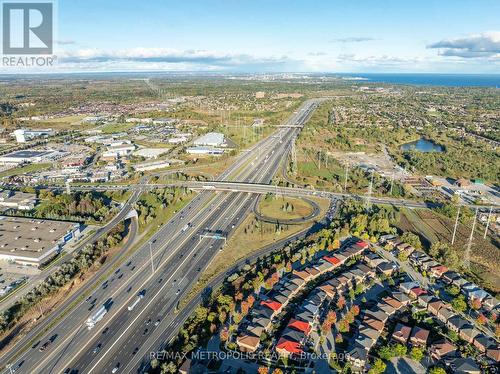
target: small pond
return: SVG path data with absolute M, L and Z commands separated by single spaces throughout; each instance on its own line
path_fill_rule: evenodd
M 444 147 L 432 141 L 422 138 L 418 140 L 403 144 L 401 147 L 401 150 L 406 151 L 411 151 L 411 150 L 423 152 L 444 152 Z

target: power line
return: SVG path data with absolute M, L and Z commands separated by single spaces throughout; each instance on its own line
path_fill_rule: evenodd
M 465 253 L 464 264 L 465 269 L 470 269 L 470 254 L 474 231 L 475 230 L 476 220 L 478 212 L 478 208 L 476 208 L 472 226 L 471 232 L 467 246 Z
M 461 206 L 459 204 L 458 208 L 455 222 L 454 227 L 451 243 L 451 245 L 453 245 L 455 241 L 455 239 L 458 223 L 459 219 L 460 211 Z

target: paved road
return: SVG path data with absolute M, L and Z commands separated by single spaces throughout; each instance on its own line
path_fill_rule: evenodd
M 222 243 L 212 240 L 207 243 L 200 241 L 195 245 L 197 238 L 191 238 L 192 243 L 177 251 L 183 254 L 187 253 L 183 262 L 175 266 L 174 272 L 166 267 L 163 274 L 155 277 L 163 282 L 151 282 L 149 287 L 153 288 L 154 298 L 135 316 L 130 318 L 126 315 L 121 316 L 129 321 L 132 320 L 131 324 L 126 324 L 124 320 L 117 321 L 113 328 L 118 329 L 125 324 L 127 328 L 121 328 L 122 332 L 116 334 L 110 347 L 97 358 L 93 357 L 90 348 L 72 367 L 85 372 L 107 372 L 119 366 L 121 372 L 135 372 L 140 364 L 143 358 L 148 356 L 155 339 L 151 331 L 156 327 L 155 331 L 160 331 L 179 328 L 166 317 L 173 316 L 178 300 L 194 285 L 202 270 L 206 267 L 221 248 Z M 256 152 L 256 156 L 251 162 L 243 163 L 243 172 L 235 178 L 247 182 L 265 182 L 269 183 L 277 170 L 282 159 L 281 154 L 288 149 L 291 141 L 295 139 L 299 129 L 281 129 L 278 136 L 270 137 L 273 141 L 266 147 L 259 148 Z M 236 207 L 232 209 L 224 208 L 209 217 L 209 229 L 230 232 L 241 222 L 244 215 L 249 212 L 256 199 L 255 194 L 230 193 L 224 202 Z M 304 121 L 309 116 L 310 111 L 303 111 L 301 115 Z M 155 321 L 159 321 L 159 326 L 154 326 Z M 182 277 L 180 281 L 176 276 Z
M 219 274 L 206 285 L 205 290 L 193 297 L 183 309 L 173 316 L 169 316 L 168 324 L 168 328 L 158 330 L 153 339 L 154 343 L 148 345 L 152 348 L 149 352 L 161 352 L 177 334 L 180 328 L 189 317 L 197 306 L 202 302 L 203 294 L 206 290 L 212 290 L 217 288 L 224 280 L 227 276 L 235 272 L 246 264 L 250 264 L 254 262 L 259 258 L 275 251 L 297 240 L 303 239 L 309 235 L 322 229 L 328 224 L 329 219 L 323 218 L 322 220 L 311 227 L 303 230 L 291 236 L 266 246 L 255 252 L 249 256 L 238 261 L 227 272 Z M 136 372 L 141 372 L 148 368 L 150 358 L 148 354 L 135 360 L 139 363 Z M 338 202 L 334 201 L 334 208 L 329 217 L 335 216 L 338 204 Z
M 31 329 L 28 334 L 12 346 L 8 353 L 4 354 L 1 359 L 2 363 L 14 360 L 23 350 L 27 342 L 36 342 L 38 337 L 48 329 L 53 322 L 52 318 L 45 317 L 43 320 Z M 136 219 L 131 219 L 128 231 L 129 231 L 126 243 L 121 249 L 121 251 L 114 256 L 108 261 L 93 275 L 92 279 L 98 279 L 107 273 L 123 260 L 123 257 L 134 244 L 138 233 L 138 224 Z M 69 297 L 50 314 L 52 316 L 57 316 L 65 314 L 75 308 L 74 303 L 79 300 L 88 296 L 90 292 L 88 287 L 81 287 Z M 8 336 L 2 341 L 2 345 L 7 343 L 12 337 Z M 88 286 L 92 287 L 92 282 L 88 279 Z
M 316 196 L 328 198 L 352 198 L 365 202 L 368 196 L 349 193 L 340 193 L 316 189 L 312 189 L 301 187 L 286 187 L 274 186 L 267 183 L 263 184 L 238 181 L 219 180 L 203 182 L 195 181 L 173 181 L 172 183 L 156 184 L 151 183 L 140 186 L 140 188 L 147 189 L 153 189 L 164 188 L 172 186 L 184 186 L 192 189 L 203 190 L 239 192 L 248 192 L 256 194 L 278 193 L 282 195 L 300 197 Z M 370 200 L 371 204 L 387 204 L 397 206 L 403 206 L 411 208 L 430 208 L 435 207 L 435 203 L 385 197 L 376 197 L 372 196 Z M 120 186 L 122 185 L 90 186 L 81 185 L 72 187 L 75 189 L 88 190 L 113 190 L 132 189 L 139 188 L 139 185 Z M 489 210 L 489 206 L 470 204 L 463 204 L 473 209 L 477 208 L 484 211 Z M 500 207 L 497 206 L 492 208 L 494 212 L 500 211 Z M 63 188 L 61 187 L 52 187 L 53 188 Z M 52 188 L 48 185 L 47 188 Z
M 130 371 L 134 365 L 126 366 L 135 356 L 142 357 L 149 348 L 146 343 L 154 327 L 159 331 L 168 327 L 163 324 L 163 317 L 172 315 L 178 300 L 191 288 L 203 268 L 208 265 L 218 251 L 221 242 L 214 239 L 198 240 L 199 235 L 207 231 L 229 233 L 239 224 L 256 199 L 256 195 L 249 193 L 213 193 L 206 190 L 197 197 L 155 234 L 150 245 L 145 245 L 134 254 L 127 265 L 123 266 L 96 290 L 89 299 L 64 318 L 41 339 L 42 343 L 54 335 L 55 339 L 45 351 L 39 352 L 37 348 L 29 350 L 16 360 L 15 366 L 22 362 L 19 372 L 36 372 L 51 373 L 62 372 L 68 365 L 80 372 L 107 373 L 120 361 L 120 372 Z M 277 130 L 276 135 L 262 141 L 240 157 L 230 169 L 219 178 L 234 178 L 248 182 L 270 182 L 281 160 L 281 152 L 286 149 L 298 133 L 299 129 L 284 129 Z M 111 305 L 104 319 L 91 331 L 82 326 L 89 315 L 92 301 L 97 307 L 107 301 Z M 302 122 L 310 115 L 314 102 L 308 102 L 306 107 L 290 120 Z M 136 294 L 145 289 L 145 296 L 133 310 L 129 311 L 127 307 L 137 298 Z M 93 352 L 100 342 L 100 352 Z M 101 333 L 104 327 L 109 327 L 105 334 Z M 149 259 L 153 258 L 153 270 Z M 136 347 L 139 351 L 133 356 Z M 159 319 L 158 327 L 154 322 Z
M 88 237 L 83 239 L 74 250 L 66 254 L 58 260 L 58 265 L 51 267 L 40 273 L 30 277 L 29 282 L 26 286 L 7 297 L 0 302 L 0 310 L 4 310 L 8 308 L 34 288 L 50 275 L 57 271 L 60 267 L 60 265 L 71 260 L 75 256 L 87 245 L 95 242 L 105 235 L 127 216 L 131 211 L 141 192 L 140 188 L 137 188 L 129 198 L 126 203 L 124 203 L 119 212 L 105 225 L 96 230 L 93 234 Z

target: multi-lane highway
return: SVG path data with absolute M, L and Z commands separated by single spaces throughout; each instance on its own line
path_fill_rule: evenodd
M 99 228 L 89 236 L 81 240 L 75 249 L 63 255 L 58 261 L 58 265 L 54 266 L 31 277 L 28 284 L 20 290 L 5 298 L 0 303 L 0 310 L 5 310 L 11 306 L 38 285 L 50 275 L 54 273 L 59 269 L 59 265 L 69 261 L 82 249 L 87 245 L 95 242 L 105 235 L 116 226 L 119 222 L 123 221 L 132 210 L 135 203 L 138 199 L 142 190 L 139 185 L 137 185 L 130 197 L 122 206 L 118 213 L 107 223 L 103 226 Z M 135 238 L 135 230 L 131 230 L 128 240 L 129 242 L 133 242 Z M 113 259 L 118 261 L 118 258 Z
M 9 363 L 20 372 L 60 373 L 68 369 L 81 373 L 134 372 L 142 365 L 150 350 L 155 349 L 160 335 L 167 331 L 176 331 L 178 327 L 174 321 L 176 305 L 180 299 L 194 284 L 202 271 L 222 248 L 223 241 L 216 238 L 231 234 L 254 204 L 257 194 L 242 192 L 229 192 L 216 194 L 211 191 L 205 191 L 200 194 L 156 233 L 151 241 L 138 250 L 135 254 L 74 309 L 62 317 L 40 336 L 40 342 L 16 355 L 3 356 L 1 362 L 4 366 Z M 249 183 L 267 184 L 271 181 L 290 145 L 300 131 L 300 127 L 284 127 L 243 153 L 229 169 L 217 179 L 222 180 L 234 180 Z M 303 125 L 316 105 L 316 101 L 308 101 L 287 123 Z M 108 305 L 108 311 L 102 320 L 90 331 L 83 324 L 91 313 L 104 304 Z M 206 233 L 213 238 L 199 238 Z M 45 349 L 39 350 L 46 342 L 50 342 Z M 144 295 L 138 300 L 138 293 Z M 139 301 L 131 308 L 135 300 Z

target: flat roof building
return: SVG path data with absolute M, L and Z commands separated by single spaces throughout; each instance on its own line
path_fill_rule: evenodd
M 53 136 L 55 135 L 55 131 L 53 129 L 49 128 L 47 129 L 17 129 L 12 133 L 18 143 L 23 143 L 38 137 L 48 137 Z
M 49 260 L 60 252 L 65 244 L 80 234 L 80 224 L 72 222 L 47 220 L 43 219 L 0 216 L 0 260 L 3 260 L 20 264 L 38 267 L 49 261 Z
M 37 202 L 37 199 L 35 194 L 9 190 L 0 191 L 0 207 L 7 209 L 30 210 L 34 208 Z
M 194 147 L 190 147 L 186 148 L 186 152 L 190 154 L 201 154 L 216 155 L 220 155 L 224 153 L 224 150 L 218 148 L 214 148 L 205 146 L 196 146 Z
M 0 156 L 0 164 L 11 164 L 34 163 L 40 163 L 46 161 L 53 160 L 63 155 L 63 153 L 57 151 L 51 150 L 22 150 L 18 151 L 15 151 L 2 156 Z
M 147 171 L 159 169 L 164 168 L 170 167 L 170 163 L 167 161 L 155 161 L 157 162 L 152 162 L 137 164 L 133 166 L 136 171 Z
M 193 142 L 195 146 L 211 146 L 216 147 L 225 146 L 226 144 L 226 140 L 224 134 L 220 133 L 212 132 L 210 132 L 200 137 Z

